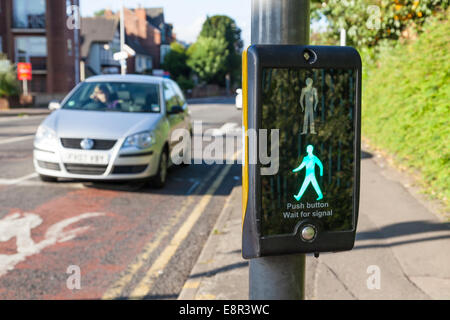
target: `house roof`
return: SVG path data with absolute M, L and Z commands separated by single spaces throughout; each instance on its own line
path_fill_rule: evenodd
M 145 9 L 147 17 L 147 18 L 149 22 L 150 23 L 156 27 L 158 28 L 162 27 L 160 26 L 165 23 L 164 14 L 164 9 L 162 8 L 147 8 Z
M 118 27 L 119 20 L 115 18 L 113 19 L 102 17 L 92 17 L 88 18 L 82 18 L 81 21 L 81 38 L 82 36 L 81 54 L 83 58 L 87 57 L 92 43 L 98 42 L 105 43 L 111 42 L 113 39 Z
M 151 55 L 141 44 L 138 38 L 133 36 L 126 35 L 126 44 L 136 52 L 136 54 L 148 56 L 152 56 Z

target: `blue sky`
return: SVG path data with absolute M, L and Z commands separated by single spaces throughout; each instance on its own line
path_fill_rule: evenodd
M 234 19 L 241 30 L 245 46 L 250 45 L 251 23 L 251 0 L 125 0 L 125 6 L 129 8 L 135 8 L 140 5 L 143 7 L 163 7 L 164 9 L 166 22 L 173 23 L 175 32 L 179 40 L 190 42 L 194 42 L 207 15 L 223 14 L 229 16 Z M 118 10 L 120 6 L 120 0 L 80 0 L 80 8 L 82 16 L 92 16 L 94 12 L 106 8 L 113 10 Z

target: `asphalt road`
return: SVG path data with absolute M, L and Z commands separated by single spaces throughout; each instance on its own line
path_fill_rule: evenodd
M 35 116 L 26 118 L 0 118 L 0 299 L 143 299 L 176 299 L 196 260 L 233 186 L 240 181 L 241 172 L 240 165 L 195 165 L 173 168 L 170 173 L 167 185 L 163 190 L 152 189 L 149 185 L 134 183 L 82 183 L 71 181 L 52 183 L 42 183 L 34 172 L 32 161 L 33 134 L 44 117 Z M 193 121 L 203 121 L 203 131 L 214 128 L 216 133 L 226 130 L 237 130 L 241 125 L 241 112 L 236 110 L 231 100 L 217 99 L 191 105 Z M 194 148 L 203 148 L 209 143 L 204 143 Z M 237 147 L 235 156 L 239 156 Z

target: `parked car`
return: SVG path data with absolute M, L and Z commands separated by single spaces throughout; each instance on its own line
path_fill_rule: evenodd
M 242 109 L 243 102 L 242 89 L 237 89 L 236 91 L 237 95 L 236 97 L 235 104 L 237 109 Z
M 79 180 L 130 180 L 151 178 L 156 187 L 163 187 L 166 181 L 168 167 L 172 165 L 170 155 L 173 146 L 170 139 L 173 130 L 183 128 L 192 131 L 190 116 L 187 103 L 178 85 L 172 80 L 149 76 L 127 75 L 106 75 L 92 77 L 75 87 L 61 103 L 53 102 L 48 107 L 54 110 L 42 123 L 37 130 L 34 142 L 34 163 L 35 169 L 43 181 L 57 181 L 57 177 Z

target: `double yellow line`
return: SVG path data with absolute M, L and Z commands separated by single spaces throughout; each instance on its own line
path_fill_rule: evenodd
M 167 265 L 182 243 L 186 238 L 210 202 L 215 193 L 231 169 L 232 165 L 226 165 L 221 171 L 213 183 L 208 189 L 205 194 L 194 208 L 183 224 L 172 238 L 169 244 L 157 258 L 146 272 L 144 276 L 134 288 L 129 297 L 131 299 L 140 299 L 144 297 L 149 293 L 160 273 Z M 129 266 L 123 276 L 111 286 L 103 296 L 102 299 L 114 299 L 121 298 L 123 290 L 130 284 L 136 274 L 139 272 L 153 252 L 158 248 L 161 242 L 184 214 L 188 208 L 195 200 L 195 195 L 190 195 L 182 207 L 177 214 L 157 237 L 156 239 L 145 246 L 143 251 L 137 258 L 134 263 Z M 208 183 L 211 177 L 216 176 L 221 167 L 216 167 L 211 171 L 203 182 L 197 189 L 200 191 L 204 185 Z M 238 151 L 234 154 L 233 161 L 238 157 Z

